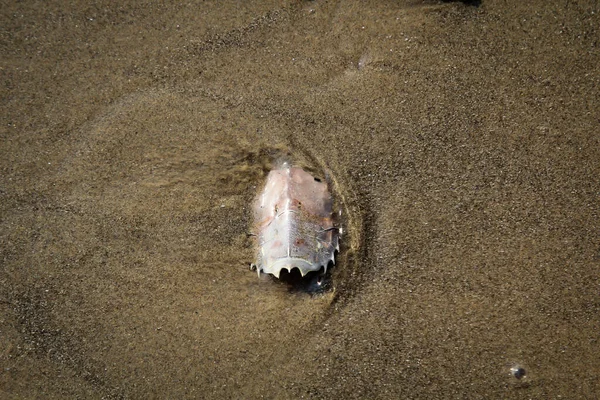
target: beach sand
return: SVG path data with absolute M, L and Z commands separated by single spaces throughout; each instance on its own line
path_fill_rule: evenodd
M 259 398 L 298 399 L 598 398 L 600 394 L 600 6 L 598 1 L 316 1 L 76 2 L 5 2 L 1 8 L 0 243 L 0 398 Z M 342 246 L 329 291 L 311 296 L 249 270 L 253 257 L 251 204 L 271 167 L 284 158 L 328 180 L 342 216 Z

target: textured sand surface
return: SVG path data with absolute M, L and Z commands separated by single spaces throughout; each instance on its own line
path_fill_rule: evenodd
M 321 398 L 325 399 L 498 398 L 599 398 L 600 392 L 600 4 L 596 1 L 346 1 L 71 2 L 53 1 L 3 2 L 0 13 L 0 398 Z M 251 202 L 273 163 L 283 156 L 331 180 L 338 207 L 344 211 L 344 234 L 339 261 L 333 272 L 334 290 L 318 296 L 296 293 L 247 269 L 255 251 L 246 235 L 251 225 Z M 522 367 L 519 380 L 510 372 Z

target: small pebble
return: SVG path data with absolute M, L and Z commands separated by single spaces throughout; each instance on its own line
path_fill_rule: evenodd
M 510 370 L 511 374 L 517 379 L 522 379 L 526 374 L 526 370 L 523 368 L 519 366 L 512 366 Z

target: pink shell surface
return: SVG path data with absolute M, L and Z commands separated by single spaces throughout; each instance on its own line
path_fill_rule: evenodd
M 270 171 L 264 190 L 257 199 L 255 206 L 255 217 L 259 247 L 256 266 L 258 273 L 263 272 L 271 274 L 279 278 L 281 270 L 285 269 L 291 272 L 293 268 L 298 268 L 302 276 L 311 271 L 318 271 L 323 267 L 325 273 L 330 262 L 335 263 L 335 253 L 338 248 L 338 230 L 334 225 L 332 215 L 332 198 L 328 190 L 327 184 L 317 180 L 303 169 L 284 164 L 282 168 Z

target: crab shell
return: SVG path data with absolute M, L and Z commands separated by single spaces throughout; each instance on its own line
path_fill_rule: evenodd
M 329 263 L 335 263 L 335 254 L 339 247 L 339 234 L 332 217 L 332 199 L 326 183 L 322 182 L 300 168 L 290 166 L 286 163 L 279 169 L 270 172 L 264 189 L 257 199 L 254 210 L 259 249 L 256 266 L 259 277 L 262 270 L 279 278 L 281 270 L 286 269 L 289 273 L 296 267 L 304 277 L 309 271 L 319 271 L 322 267 L 326 273 Z

